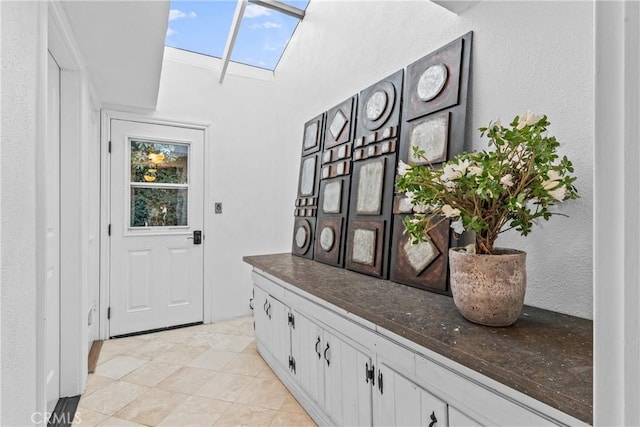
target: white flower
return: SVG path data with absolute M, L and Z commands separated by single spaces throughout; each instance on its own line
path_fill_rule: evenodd
M 411 170 L 411 166 L 400 160 L 398 165 L 397 172 L 398 175 L 403 176 Z
M 457 208 L 454 208 L 449 205 L 450 204 L 446 204 L 441 207 L 441 212 L 448 218 L 456 217 L 460 216 L 461 211 Z
M 456 164 L 448 164 L 443 168 L 443 172 L 440 178 L 442 182 L 445 182 L 457 179 L 465 175 L 470 164 L 469 160 L 461 160 Z
M 456 170 L 454 165 L 446 165 L 443 169 L 442 174 L 440 178 L 442 182 L 446 182 L 455 179 L 460 176 Z
M 500 118 L 497 118 L 497 119 L 490 122 L 488 127 L 491 129 L 491 128 L 495 128 L 498 127 L 498 128 L 502 127 L 502 124 Z
M 459 219 L 451 223 L 450 227 L 454 230 L 455 233 L 460 234 L 464 232 L 465 230 L 461 219 Z
M 550 196 L 551 196 L 558 201 L 563 201 L 565 197 L 566 191 L 566 187 L 563 185 L 553 190 L 548 192 Z
M 549 170 L 547 173 L 548 181 L 545 181 L 545 183 L 550 183 L 552 182 L 561 180 L 561 176 L 557 171 L 553 170 Z M 552 187 L 546 187 L 545 185 L 545 189 L 548 189 Z
M 558 186 L 559 182 L 561 178 L 559 174 L 554 170 L 550 170 L 547 174 L 548 180 L 542 181 L 542 185 L 545 190 L 549 190 L 553 189 Z
M 566 186 L 560 185 L 562 177 L 556 170 L 551 170 L 547 172 L 548 179 L 542 183 L 543 188 L 548 191 L 548 194 L 555 199 L 559 201 L 563 201 L 565 197 L 566 191 Z
M 422 204 L 418 204 L 413 207 L 413 211 L 416 213 L 425 213 L 429 212 L 431 208 L 430 205 Z
M 532 125 L 538 122 L 542 117 L 534 114 L 530 111 L 527 111 L 527 112 L 519 116 L 518 121 L 517 129 L 520 130 L 524 128 L 526 126 Z
M 468 169 L 467 175 L 470 176 L 478 176 L 482 175 L 483 169 L 481 166 L 470 166 Z
M 507 188 L 513 186 L 514 184 L 512 180 L 512 175 L 510 174 L 506 174 L 500 179 L 500 183 Z
M 470 161 L 466 159 L 458 162 L 457 168 L 460 173 L 460 176 L 464 175 L 469 167 L 470 165 Z
M 417 225 L 420 221 L 420 219 L 416 218 L 412 218 L 409 220 L 410 224 L 415 225 Z
M 410 191 L 406 191 L 408 192 L 405 192 L 405 196 L 407 200 L 408 203 L 413 205 L 414 200 L 415 196 L 414 192 Z

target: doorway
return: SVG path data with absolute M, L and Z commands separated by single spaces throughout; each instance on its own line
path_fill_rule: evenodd
M 110 277 L 108 314 L 109 322 L 109 337 L 203 321 L 204 285 L 203 279 L 204 263 L 204 131 L 200 129 L 117 119 L 110 119 L 110 141 L 109 244 Z

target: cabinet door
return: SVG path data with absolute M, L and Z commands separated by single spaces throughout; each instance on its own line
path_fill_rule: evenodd
M 254 308 L 255 330 L 256 338 L 267 350 L 271 352 L 271 341 L 272 343 L 270 321 L 268 314 L 268 301 L 269 303 L 268 295 L 265 291 L 258 287 L 254 287 L 255 292 L 254 295 Z
M 443 401 L 425 390 L 421 389 L 420 391 L 421 407 L 421 417 L 422 427 L 446 427 L 449 425 L 448 412 L 448 405 Z
M 469 417 L 453 407 L 449 407 L 449 414 L 448 412 L 449 420 L 449 425 L 452 427 L 481 427 L 481 425 Z
M 257 339 L 264 347 L 275 359 L 279 363 L 286 367 L 291 353 L 290 332 L 290 327 L 288 323 L 288 316 L 290 309 L 280 301 L 274 298 L 259 287 L 255 287 L 254 306 L 255 330 Z
M 325 342 L 323 348 L 323 357 L 325 377 L 325 408 L 327 412 L 337 425 L 350 426 L 370 426 L 372 422 L 372 386 L 366 381 L 365 366 L 371 366 L 371 358 L 344 341 L 325 330 L 324 332 Z
M 288 366 L 289 360 L 291 353 L 291 329 L 288 320 L 288 316 L 291 312 L 288 306 L 269 295 L 269 301 L 270 307 L 268 311 L 271 318 L 270 320 L 272 329 L 271 352 L 278 362 L 283 364 L 284 366 Z
M 421 419 L 421 399 L 420 390 L 415 384 L 383 365 L 381 365 L 378 373 L 383 374 L 377 376 L 374 391 L 376 398 L 376 418 L 374 424 L 378 426 L 419 426 L 422 424 Z M 380 379 L 382 378 L 382 390 L 380 387 Z
M 376 417 L 374 424 L 380 426 L 411 426 L 434 427 L 444 427 L 448 426 L 447 404 L 379 360 L 379 367 L 374 390 L 375 400 Z
M 295 361 L 296 367 L 295 376 L 301 385 L 320 406 L 324 406 L 324 377 L 323 366 L 324 360 L 322 356 L 324 342 L 322 329 L 309 319 L 298 312 L 294 312 L 294 326 L 292 330 L 292 355 Z

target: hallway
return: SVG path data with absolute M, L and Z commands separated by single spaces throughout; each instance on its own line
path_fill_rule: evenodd
M 89 375 L 87 388 L 79 404 L 73 425 L 90 426 L 188 426 L 314 426 L 315 424 L 257 353 L 252 316 L 222 322 L 105 341 L 99 359 L 95 374 Z

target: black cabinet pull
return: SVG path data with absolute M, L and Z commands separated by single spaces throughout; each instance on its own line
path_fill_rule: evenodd
M 435 412 L 432 412 L 432 414 L 430 416 L 431 421 L 428 426 L 429 427 L 434 427 L 434 426 L 437 422 L 438 421 L 435 415 Z
M 331 365 L 330 364 L 330 360 L 327 356 L 327 352 L 330 350 L 330 346 L 328 342 L 326 343 L 326 347 L 324 351 L 324 357 L 327 363 L 327 366 Z M 330 353 L 329 356 L 330 358 Z
M 369 368 L 368 363 L 365 363 L 365 378 L 367 385 L 369 382 Z
M 317 337 L 317 341 L 315 345 L 315 350 L 317 354 L 319 359 L 321 359 L 321 353 L 318 346 L 321 342 L 321 340 L 319 336 Z
M 270 320 L 271 318 L 271 305 L 270 302 L 267 308 L 267 314 Z
M 266 299 L 265 298 L 265 302 L 263 306 L 263 310 L 264 310 L 266 314 L 268 314 L 267 309 L 268 300 Z
M 378 380 L 378 387 L 381 394 L 383 394 L 383 375 L 381 371 L 379 371 Z

